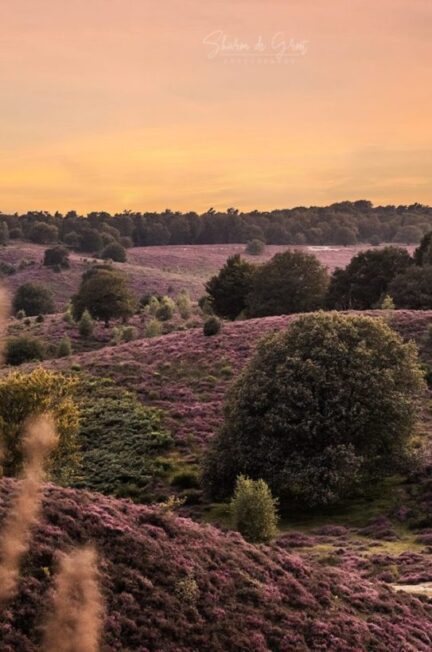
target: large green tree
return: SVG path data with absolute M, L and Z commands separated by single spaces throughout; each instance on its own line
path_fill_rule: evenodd
M 334 502 L 354 489 L 366 485 L 369 481 L 395 472 L 404 458 L 415 421 L 415 396 L 422 386 L 422 377 L 414 344 L 406 344 L 383 320 L 359 316 L 319 313 L 298 318 L 287 330 L 269 335 L 260 342 L 255 355 L 229 391 L 226 402 L 224 426 L 214 440 L 206 461 L 204 477 L 207 488 L 215 498 L 224 498 L 230 495 L 239 474 L 266 481 L 285 507 L 293 502 L 312 506 Z
M 390 283 L 396 275 L 402 272 L 413 263 L 406 249 L 389 246 L 381 249 L 371 249 L 361 252 L 354 257 L 345 269 L 336 269 L 331 278 L 326 301 L 328 308 L 342 310 L 350 309 L 363 310 L 376 307 L 387 292 Z
M 251 289 L 255 267 L 236 254 L 230 257 L 217 275 L 212 277 L 206 284 L 206 290 L 209 297 L 212 308 L 217 315 L 224 318 L 233 320 L 246 309 L 246 299 Z
M 247 299 L 247 310 L 248 316 L 257 317 L 313 311 L 322 308 L 328 284 L 328 273 L 315 256 L 299 251 L 287 251 L 276 255 L 267 263 L 258 267 L 253 277 L 252 287 Z
M 135 309 L 135 301 L 128 289 L 125 275 L 106 266 L 97 266 L 84 274 L 78 293 L 72 297 L 72 306 L 75 319 L 79 320 L 86 309 L 87 309 L 93 318 L 104 322 L 107 327 L 111 319 L 118 318 L 125 319 L 131 316 Z
M 432 264 L 421 266 L 412 266 L 394 278 L 389 287 L 389 292 L 397 308 L 401 308 L 417 310 L 428 310 L 432 309 Z

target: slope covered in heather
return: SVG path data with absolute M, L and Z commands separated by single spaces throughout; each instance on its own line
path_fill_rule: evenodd
M 36 652 L 41 637 L 41 627 L 50 609 L 57 553 L 89 541 L 96 545 L 101 559 L 101 581 L 106 604 L 103 650 L 185 652 L 201 650 L 224 652 L 250 650 L 255 652 L 325 650 L 427 651 L 432 647 L 432 606 L 422 599 L 394 591 L 383 583 L 366 579 L 360 569 L 340 567 L 304 560 L 292 551 L 289 537 L 280 539 L 271 546 L 248 545 L 238 533 L 228 533 L 178 517 L 157 507 L 148 508 L 92 494 L 46 485 L 42 518 L 34 531 L 31 550 L 25 561 L 18 596 L 0 615 L 0 638 L 4 652 Z M 0 527 L 16 484 L 11 479 L 0 482 Z

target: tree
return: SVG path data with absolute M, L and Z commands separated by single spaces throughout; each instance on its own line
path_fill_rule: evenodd
M 23 335 L 7 340 L 5 350 L 5 360 L 7 364 L 14 366 L 27 362 L 39 360 L 40 361 L 44 359 L 45 355 L 45 347 L 43 343 L 40 339 L 24 335 Z
M 54 225 L 48 224 L 44 222 L 37 222 L 30 231 L 29 236 L 30 240 L 35 243 L 42 244 L 50 244 L 56 242 L 58 239 L 58 228 Z
M 9 231 L 8 224 L 4 221 L 0 221 L 0 245 L 5 245 L 8 243 L 9 239 Z
M 256 353 L 228 393 L 223 428 L 213 441 L 205 463 L 204 482 L 211 495 L 218 499 L 230 496 L 238 474 L 245 474 L 252 478 L 265 480 L 284 506 L 293 503 L 312 506 L 333 503 L 354 490 L 397 470 L 404 458 L 415 421 L 415 396 L 422 387 L 422 376 L 414 343 L 404 344 L 399 336 L 382 319 L 334 314 L 319 313 L 300 317 L 285 331 L 270 334 L 259 343 Z
M 414 253 L 414 260 L 415 264 L 420 266 L 425 265 L 432 265 L 432 230 L 431 232 L 426 233 L 422 239 L 419 246 L 416 249 Z
M 155 314 L 156 318 L 160 321 L 169 321 L 173 317 L 175 309 L 175 303 L 169 296 L 165 296 L 160 299 L 159 306 L 157 309 Z
M 357 237 L 355 231 L 351 228 L 347 226 L 340 226 L 335 229 L 333 236 L 334 243 L 340 245 L 346 246 L 354 244 L 357 242 Z
M 101 236 L 96 229 L 91 228 L 87 227 L 82 229 L 80 233 L 80 245 L 81 251 L 91 253 L 96 253 L 100 251 L 102 247 L 102 240 Z
M 397 308 L 401 308 L 417 310 L 428 310 L 432 308 L 432 265 L 425 265 L 421 267 L 412 266 L 394 278 L 389 287 L 389 290 Z
M 93 332 L 94 325 L 93 320 L 89 311 L 85 309 L 80 318 L 78 326 L 80 337 L 89 337 Z
M 104 247 L 101 253 L 101 258 L 109 260 L 110 259 L 115 262 L 119 262 L 121 263 L 126 262 L 127 257 L 126 252 L 124 248 L 119 242 L 113 242 Z
M 69 251 L 64 247 L 60 245 L 53 247 L 45 250 L 44 256 L 44 260 L 43 265 L 49 267 L 53 266 L 58 266 L 62 268 L 69 268 L 70 265 L 69 260 Z
M 400 227 L 397 231 L 393 239 L 394 242 L 400 243 L 411 244 L 420 242 L 422 238 L 422 231 L 419 227 L 412 225 L 406 225 Z
M 58 357 L 67 357 L 71 355 L 72 353 L 72 348 L 71 341 L 69 337 L 65 336 L 61 340 L 59 344 L 57 353 Z
M 267 484 L 262 480 L 252 480 L 240 474 L 237 480 L 234 495 L 231 501 L 230 508 L 233 526 L 237 530 L 249 541 L 255 543 L 263 543 L 268 542 L 276 535 L 278 518 L 277 513 L 277 501 L 273 498 L 270 490 Z
M 233 320 L 246 309 L 246 298 L 251 290 L 255 267 L 236 254 L 229 258 L 218 274 L 210 279 L 206 285 L 206 291 L 210 299 L 211 305 L 213 310 L 218 316 Z
M 249 317 L 257 317 L 313 311 L 322 307 L 328 284 L 328 276 L 325 269 L 315 256 L 298 251 L 287 251 L 276 255 L 267 263 L 258 267 L 253 279 L 251 291 L 247 299 L 247 312 Z
M 254 239 L 249 241 L 246 245 L 245 252 L 250 255 L 258 256 L 263 254 L 265 249 L 265 244 L 262 240 L 256 239 Z
M 127 287 L 124 275 L 111 269 L 101 268 L 94 269 L 84 273 L 78 293 L 72 297 L 73 312 L 76 320 L 80 319 L 86 308 L 94 319 L 103 321 L 108 328 L 111 319 L 116 318 L 126 319 L 133 314 L 135 307 L 135 302 Z
M 0 442 L 3 455 L 0 466 L 3 476 L 15 476 L 19 474 L 22 464 L 22 440 L 24 423 L 28 418 L 48 412 L 53 414 L 60 440 L 58 448 L 52 457 L 50 465 L 51 477 L 55 481 L 64 483 L 74 477 L 79 462 L 78 449 L 78 410 L 73 400 L 76 380 L 68 376 L 38 368 L 29 374 L 17 372 L 0 378 Z
M 35 316 L 41 314 L 50 314 L 55 311 L 55 307 L 52 294 L 47 288 L 41 285 L 30 283 L 25 283 L 18 288 L 13 299 L 13 311 L 15 315 L 20 311 L 24 311 L 26 316 Z
M 326 300 L 327 307 L 331 309 L 344 310 L 349 309 L 364 310 L 377 306 L 388 291 L 389 285 L 393 278 L 412 264 L 412 260 L 406 249 L 389 246 L 381 249 L 370 249 L 355 255 L 345 269 L 336 269 L 331 278 Z

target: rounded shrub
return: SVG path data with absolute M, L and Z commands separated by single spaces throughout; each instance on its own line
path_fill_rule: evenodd
M 234 495 L 230 504 L 230 509 L 233 527 L 237 530 L 249 541 L 253 543 L 263 543 L 268 542 L 276 535 L 278 518 L 277 511 L 277 500 L 274 499 L 268 486 L 263 480 L 252 480 L 240 474 L 237 480 Z
M 119 243 L 114 241 L 106 245 L 103 249 L 101 253 L 101 258 L 106 260 L 110 260 L 121 263 L 126 262 L 127 257 L 125 248 Z
M 25 362 L 40 361 L 44 359 L 45 355 L 45 347 L 43 342 L 37 338 L 24 335 L 9 339 L 6 343 L 5 352 L 5 359 L 6 363 L 13 366 L 17 366 Z
M 46 249 L 44 255 L 44 260 L 43 262 L 44 266 L 64 268 L 65 269 L 70 267 L 69 258 L 69 252 L 64 246 L 59 245 L 54 247 Z
M 85 309 L 79 321 L 78 326 L 79 333 L 81 337 L 88 337 L 92 335 L 94 327 L 94 322 L 91 316 L 89 310 Z
M 164 296 L 160 301 L 157 309 L 155 314 L 156 318 L 160 321 L 169 321 L 174 315 L 175 308 L 175 304 L 173 300 L 168 296 Z
M 228 393 L 225 409 L 225 423 L 212 445 L 206 461 L 204 477 L 207 488 L 214 497 L 223 498 L 231 495 L 238 474 L 265 480 L 284 506 L 293 502 L 313 506 L 332 503 L 356 489 L 364 487 L 371 481 L 393 473 L 405 463 L 409 441 L 415 422 L 415 396 L 423 386 L 423 380 L 414 343 L 406 344 L 382 319 L 334 314 L 317 313 L 299 318 L 285 331 L 269 335 L 259 343 L 256 353 Z
M 45 287 L 41 285 L 33 283 L 25 283 L 18 288 L 13 299 L 13 310 L 16 315 L 21 311 L 25 312 L 26 316 L 36 316 L 40 314 L 46 314 L 53 313 L 55 309 L 52 293 Z
M 245 252 L 246 253 L 250 255 L 258 256 L 263 254 L 265 250 L 265 244 L 262 240 L 256 239 L 254 239 L 249 241 L 246 245 Z
M 210 316 L 205 320 L 203 327 L 203 332 L 205 336 L 213 336 L 218 334 L 221 330 L 221 322 L 218 318 L 214 316 Z
M 58 357 L 67 357 L 71 355 L 72 353 L 72 348 L 71 341 L 69 337 L 65 336 L 61 340 L 58 347 L 57 354 Z

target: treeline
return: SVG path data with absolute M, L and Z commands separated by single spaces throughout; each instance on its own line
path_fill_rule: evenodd
M 163 245 L 244 243 L 257 239 L 269 244 L 348 245 L 358 243 L 378 244 L 382 242 L 417 243 L 423 235 L 432 229 L 432 208 L 418 203 L 407 206 L 373 206 L 370 201 L 360 200 L 354 202 L 344 201 L 325 207 L 302 207 L 270 211 L 255 211 L 243 213 L 231 208 L 224 212 L 216 212 L 213 208 L 201 215 L 193 212 L 173 212 L 169 210 L 159 213 L 126 211 L 112 215 L 106 212 L 92 212 L 85 216 L 78 215 L 74 210 L 66 214 L 42 212 L 28 212 L 24 214 L 0 214 L 0 242 L 20 238 L 42 244 L 62 242 L 74 249 L 87 252 L 96 252 L 114 241 L 119 242 L 123 247 Z

